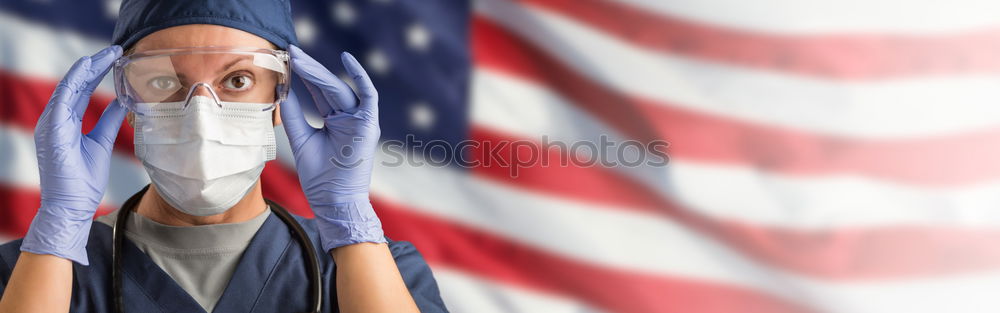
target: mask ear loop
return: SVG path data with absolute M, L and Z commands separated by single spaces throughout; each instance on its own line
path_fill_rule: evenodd
M 185 101 L 183 109 L 187 108 L 191 99 L 191 96 L 196 89 L 200 86 L 205 87 L 211 95 L 215 102 L 219 108 L 223 108 L 221 102 L 221 101 L 209 84 L 203 82 L 199 82 L 192 85 L 186 97 L 186 101 Z

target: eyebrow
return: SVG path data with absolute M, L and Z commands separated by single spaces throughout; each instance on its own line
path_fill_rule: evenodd
M 227 63 L 221 70 L 217 71 L 217 73 L 223 73 L 227 71 L 234 66 L 243 61 L 251 59 L 248 57 L 242 57 L 236 59 L 231 62 Z M 178 80 L 179 80 L 183 82 L 187 82 L 188 81 L 186 77 L 183 73 L 176 73 L 175 75 L 177 76 Z
M 241 57 L 232 61 L 224 66 L 222 70 L 218 71 L 218 73 L 226 72 L 227 71 L 232 67 L 241 62 L 246 60 L 250 60 L 250 56 L 244 56 L 246 57 Z

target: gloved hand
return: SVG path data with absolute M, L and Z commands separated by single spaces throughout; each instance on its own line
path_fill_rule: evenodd
M 380 134 L 377 103 L 378 95 L 369 77 L 357 60 L 345 51 L 341 56 L 344 66 L 358 87 L 360 95 L 356 96 L 351 88 L 328 70 L 297 47 L 290 45 L 291 64 L 293 69 L 303 80 L 324 120 L 324 126 L 317 130 L 306 122 L 296 97 L 292 93 L 280 108 L 282 121 L 293 152 L 300 183 L 316 217 L 323 247 L 327 251 L 341 246 L 363 242 L 386 243 L 380 223 L 368 199 L 368 194 L 375 152 Z
M 34 136 L 41 186 L 41 205 L 21 245 L 21 251 L 39 254 L 51 254 L 89 266 L 86 247 L 93 218 L 104 194 L 109 176 L 110 158 L 113 144 L 126 113 L 125 109 L 114 101 L 108 105 L 94 129 L 86 135 L 81 135 L 82 117 L 88 105 L 90 96 L 115 61 L 123 53 L 120 46 L 111 46 L 90 57 L 83 57 L 75 63 L 64 78 L 57 86 L 36 125 Z

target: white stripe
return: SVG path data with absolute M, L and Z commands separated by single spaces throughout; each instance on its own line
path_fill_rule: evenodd
M 614 169 L 632 178 L 644 182 L 665 197 L 669 197 L 696 211 L 716 217 L 784 227 L 812 229 L 834 227 L 853 227 L 903 224 L 937 226 L 1000 226 L 1000 211 L 994 209 L 1000 205 L 1000 181 L 956 188 L 917 187 L 849 175 L 832 175 L 800 177 L 773 173 L 749 167 L 707 164 L 674 156 L 667 168 L 645 167 L 632 168 L 620 167 Z M 473 73 L 471 117 L 475 124 L 505 133 L 515 137 L 538 140 L 545 135 L 551 140 L 571 143 L 575 141 L 598 142 L 600 135 L 607 135 L 612 142 L 621 142 L 623 137 L 602 123 L 575 108 L 560 96 L 529 82 L 480 68 Z M 609 160 L 618 160 L 616 153 L 609 153 Z
M 27 131 L 17 127 L 0 124 L 0 152 L 0 163 L 6 166 L 0 166 L 0 184 L 4 184 L 17 187 L 38 189 L 40 185 L 37 160 L 35 154 L 33 135 Z M 110 166 L 111 172 L 106 193 L 102 201 L 105 206 L 117 207 L 149 182 L 147 174 L 140 164 L 130 156 L 113 153 Z
M 872 138 L 879 137 L 907 137 L 962 132 L 1000 125 L 1000 95 L 994 86 L 1000 85 L 1000 75 L 939 77 L 927 77 L 881 81 L 849 82 L 817 79 L 788 74 L 725 65 L 668 55 L 639 48 L 574 21 L 546 11 L 513 5 L 508 1 L 479 1 L 477 8 L 479 13 L 514 31 L 592 80 L 619 91 L 673 106 L 751 122 L 794 128 L 826 134 Z
M 37 188 L 39 185 L 39 176 L 37 162 L 32 134 L 26 131 L 16 127 L 12 127 L 8 125 L 0 124 L 0 150 L 5 152 L 0 154 L 0 164 L 7 165 L 0 167 L 0 182 L 10 186 L 19 187 Z
M 728 0 L 707 0 L 694 1 L 672 0 L 613 0 L 669 16 L 677 16 L 700 23 L 718 24 L 737 29 L 784 33 L 862 33 L 885 32 L 916 33 L 957 31 L 998 26 L 1000 19 L 1000 3 L 989 0 L 963 0 L 946 2 L 923 0 L 852 0 L 836 1 L 814 0 L 793 1 L 785 0 L 760 0 L 750 1 Z
M 1000 182 L 996 181 L 978 185 L 951 189 L 933 189 L 903 186 L 849 175 L 842 175 L 817 178 L 778 175 L 758 169 L 681 161 L 670 164 L 669 174 L 673 183 L 673 196 L 684 206 L 715 217 L 727 218 L 767 225 L 804 229 L 824 229 L 838 227 L 867 227 L 901 225 L 919 225 L 935 227 L 1000 227 L 1000 211 L 996 210 L 1000 202 Z
M 434 277 L 438 282 L 442 298 L 450 311 L 458 313 L 466 312 L 473 313 L 580 313 L 586 312 L 595 313 L 601 312 L 574 300 L 522 289 L 484 279 L 456 270 L 441 266 L 433 266 Z
M 752 288 L 795 302 L 812 303 L 829 306 L 829 312 L 934 312 L 967 306 L 984 310 L 1000 310 L 1000 303 L 994 301 L 992 294 L 1000 285 L 1000 273 L 977 273 L 947 278 L 915 279 L 876 283 L 823 281 L 777 270 L 746 259 L 738 253 L 667 219 L 631 212 L 623 208 L 603 207 L 540 195 L 521 189 L 474 177 L 462 171 L 428 166 L 415 166 L 405 163 L 387 167 L 386 162 L 397 160 L 379 153 L 372 183 L 372 192 L 388 201 L 402 204 L 416 211 L 495 234 L 513 241 L 586 263 L 643 273 L 698 279 Z M 863 263 L 870 262 L 874 256 L 858 250 L 856 255 L 839 256 Z
M 71 31 L 53 29 L 49 25 L 27 20 L 21 17 L 4 11 L 0 11 L 0 42 L 4 43 L 4 47 L 0 51 L 0 69 L 24 76 L 55 81 L 60 80 L 70 68 L 79 58 L 91 55 L 110 45 L 110 38 L 104 39 L 91 38 Z M 113 87 L 113 75 L 108 74 L 98 89 L 107 93 L 114 94 Z

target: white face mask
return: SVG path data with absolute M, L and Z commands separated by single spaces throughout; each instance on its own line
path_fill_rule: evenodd
M 144 114 L 136 114 L 134 119 L 135 135 L 135 154 L 143 164 L 158 192 L 170 205 L 190 215 L 205 216 L 220 214 L 232 207 L 245 196 L 256 183 L 267 161 L 274 159 L 276 149 L 271 110 L 261 111 L 270 104 L 255 103 L 221 102 L 221 108 L 212 97 L 192 96 L 186 109 L 183 102 L 155 103 L 138 103 L 136 108 Z

